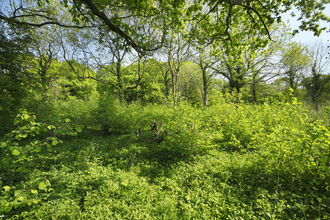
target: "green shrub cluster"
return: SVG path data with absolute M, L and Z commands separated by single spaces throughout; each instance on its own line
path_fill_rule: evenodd
M 236 98 L 224 97 L 206 108 L 194 107 L 183 101 L 174 106 L 151 104 L 147 105 L 119 103 L 115 98 L 101 97 L 97 105 L 95 101 L 89 101 L 89 105 L 67 102 L 57 106 L 61 111 L 60 115 L 69 114 L 75 111 L 75 116 L 63 117 L 61 121 L 53 119 L 47 123 L 35 123 L 33 117 L 21 114 L 16 121 L 20 126 L 1 141 L 1 150 L 6 153 L 1 158 L 1 177 L 0 212 L 5 218 L 16 219 L 328 219 L 330 215 L 328 207 L 330 203 L 329 176 L 330 151 L 329 110 L 325 109 L 322 119 L 312 118 L 294 98 L 290 103 L 273 101 L 258 105 L 240 103 Z M 83 123 L 85 130 L 74 138 L 62 137 L 63 143 L 58 140 L 58 134 L 75 134 Z M 27 152 L 23 150 L 34 145 L 34 151 Z M 49 137 L 49 129 L 53 132 Z
M 68 125 L 71 119 L 54 118 L 50 118 L 49 123 L 39 123 L 35 122 L 35 116 L 31 116 L 25 113 L 17 115 L 14 124 L 17 128 L 3 137 L 0 141 L 0 161 L 1 175 L 4 180 L 0 182 L 2 189 L 0 196 L 1 211 L 9 211 L 13 208 L 23 207 L 26 205 L 30 206 L 41 201 L 41 197 L 38 196 L 38 192 L 35 183 L 33 187 L 23 188 L 17 184 L 19 178 L 14 178 L 13 181 L 8 181 L 9 174 L 13 174 L 10 176 L 21 176 L 32 171 L 38 167 L 40 167 L 40 161 L 48 158 L 54 150 L 53 147 L 62 142 L 59 138 L 64 135 L 69 135 L 73 136 L 77 135 L 77 132 L 81 132 L 82 127 L 76 127 L 75 130 L 70 128 Z M 39 190 L 50 191 L 46 188 L 51 185 L 48 180 L 39 182 L 38 187 Z

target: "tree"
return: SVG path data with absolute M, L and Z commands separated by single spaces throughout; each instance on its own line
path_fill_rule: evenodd
M 199 67 L 201 71 L 202 79 L 202 94 L 203 106 L 206 107 L 208 103 L 208 95 L 212 81 L 213 78 L 216 72 L 217 71 L 212 70 L 213 66 L 218 63 L 218 60 L 213 59 L 210 48 L 206 46 L 197 46 L 197 56 L 194 61 Z
M 36 90 L 40 89 L 41 93 L 42 100 L 45 102 L 47 99 L 47 92 L 52 82 L 56 78 L 59 73 L 60 69 L 56 69 L 52 68 L 52 63 L 56 60 L 58 55 L 60 51 L 60 42 L 59 38 L 62 36 L 58 32 L 57 28 L 53 26 L 46 26 L 48 27 L 43 27 L 33 30 L 34 41 L 31 48 L 33 52 L 35 57 L 32 61 L 30 70 L 36 75 L 38 85 L 41 85 L 41 88 L 35 88 Z
M 112 54 L 113 58 L 109 64 L 102 64 L 99 62 L 99 66 L 97 74 L 97 79 L 100 88 L 104 88 L 102 90 L 107 93 L 112 93 L 114 90 L 120 101 L 133 101 L 130 96 L 139 86 L 144 76 L 147 60 L 139 54 L 132 63 L 128 65 L 124 61 L 125 56 L 126 52 L 121 53 L 119 50 L 113 48 L 114 53 Z
M 311 61 L 310 69 L 309 74 L 303 74 L 303 84 L 306 88 L 308 97 L 310 98 L 314 106 L 315 110 L 317 110 L 319 105 L 320 98 L 324 93 L 326 89 L 326 85 L 330 80 L 330 73 L 329 75 L 330 68 L 329 63 L 330 65 L 330 59 L 327 59 L 327 50 L 325 50 L 326 46 L 324 45 L 322 41 L 317 41 L 312 44 L 308 45 L 308 55 Z
M 189 60 L 190 56 L 191 56 L 190 49 L 190 42 L 185 40 L 183 35 L 184 34 L 180 33 L 176 35 L 169 35 L 168 38 L 168 46 L 166 47 L 162 50 L 162 54 L 164 57 L 165 62 L 167 63 L 168 69 L 171 75 L 172 83 L 172 88 L 173 104 L 176 105 L 178 98 L 178 80 L 180 72 L 180 70 L 182 66 L 185 61 Z
M 184 62 L 181 69 L 180 68 L 180 72 L 178 80 L 178 90 L 180 93 L 180 98 L 183 98 L 189 101 L 190 103 L 199 105 L 203 103 L 203 99 L 202 95 L 203 91 L 203 84 L 201 80 L 201 71 L 198 65 L 191 61 L 188 61 Z
M 267 36 L 271 38 L 268 27 L 281 20 L 281 14 L 295 8 L 301 12 L 298 18 L 301 23 L 299 30 L 312 30 L 317 37 L 325 28 L 319 26 L 318 21 L 322 20 L 329 21 L 329 17 L 323 14 L 327 0 L 310 0 L 307 5 L 305 0 L 284 0 L 274 1 L 268 0 L 263 2 L 256 0 L 223 0 L 217 1 L 209 0 L 183 1 L 185 0 L 167 1 L 159 1 L 147 0 L 143 1 L 131 0 L 98 1 L 94 0 L 64 0 L 60 3 L 66 6 L 74 17 L 75 24 L 61 20 L 58 12 L 52 10 L 54 5 L 52 1 L 30 0 L 7 0 L 8 7 L 0 11 L 0 19 L 22 24 L 26 24 L 34 26 L 42 26 L 50 24 L 55 24 L 64 27 L 68 27 L 83 28 L 87 26 L 94 26 L 100 28 L 104 32 L 110 32 L 117 34 L 138 52 L 144 54 L 149 51 L 154 51 L 160 48 L 166 44 L 165 37 L 170 29 L 176 32 L 180 30 L 186 30 L 186 21 L 191 20 L 196 21 L 195 26 L 205 33 L 205 37 L 201 40 L 207 43 L 211 43 L 217 41 L 229 40 L 233 45 L 238 45 L 243 36 L 257 33 L 261 36 Z M 160 34 L 152 38 L 147 38 L 143 33 L 143 27 L 147 26 Z M 239 23 L 247 27 L 241 30 L 239 35 L 234 35 L 236 25 Z M 23 20 L 28 17 L 37 17 L 42 18 L 41 21 L 33 22 L 28 22 Z M 136 24 L 132 23 L 130 18 L 137 18 L 140 22 L 139 27 L 140 31 L 136 32 Z M 191 36 L 193 37 L 194 33 L 197 29 L 192 29 Z
M 268 82 L 276 77 L 280 75 L 281 69 L 281 63 L 278 58 L 281 52 L 281 48 L 285 47 L 291 38 L 290 30 L 284 23 L 280 23 L 282 24 L 271 26 L 270 31 L 273 40 L 267 43 L 266 47 L 260 47 L 254 50 L 250 50 L 249 53 L 244 53 L 244 62 L 247 63 L 247 67 L 250 71 L 249 81 L 248 81 L 252 95 L 252 101 L 256 103 L 258 102 L 258 91 L 262 84 L 264 87 Z
M 292 42 L 282 49 L 281 56 L 281 62 L 283 73 L 282 72 L 283 79 L 286 83 L 287 82 L 290 87 L 293 91 L 293 94 L 296 94 L 297 89 L 303 72 L 308 66 L 310 63 L 310 58 L 307 53 L 307 49 L 304 45 L 300 43 Z
M 218 74 L 228 80 L 230 92 L 240 93 L 242 88 L 248 83 L 249 69 L 247 65 L 248 63 L 243 59 L 247 57 L 243 54 L 247 54 L 249 50 L 254 50 L 254 46 L 247 46 L 248 44 L 245 45 L 232 47 L 230 50 L 225 45 L 213 51 L 214 56 L 218 60 L 217 65 L 211 68 Z
M 106 54 L 106 62 L 104 63 L 101 62 L 102 57 L 97 57 L 93 56 L 98 65 L 99 70 L 102 70 L 102 75 L 99 75 L 100 79 L 102 79 L 104 74 L 111 73 L 115 78 L 108 81 L 117 91 L 118 96 L 120 100 L 124 100 L 125 92 L 130 89 L 136 89 L 142 77 L 140 73 L 135 86 L 125 87 L 124 76 L 123 76 L 125 69 L 124 70 L 125 59 L 130 52 L 130 48 L 122 39 L 117 36 L 112 36 L 111 33 L 107 33 L 105 37 L 101 40 L 103 44 L 99 44 L 98 50 L 102 52 L 100 53 Z
M 280 71 L 278 67 L 279 62 L 278 58 L 280 50 L 288 42 L 290 37 L 289 30 L 284 23 L 278 25 L 274 25 L 269 28 L 270 33 L 273 39 L 272 41 L 267 41 L 266 37 L 255 35 L 248 35 L 241 39 L 241 43 L 238 45 L 231 45 L 226 42 L 222 44 L 218 44 L 218 47 L 213 47 L 211 53 L 215 60 L 218 60 L 215 66 L 211 66 L 211 68 L 227 80 L 231 91 L 235 91 L 237 93 L 241 93 L 241 89 L 249 84 L 252 95 L 252 101 L 257 102 L 257 90 L 259 86 L 279 75 Z M 238 30 L 246 28 L 238 26 Z
M 158 67 L 158 69 L 160 69 L 163 81 L 163 85 L 165 86 L 164 95 L 166 99 L 168 99 L 170 94 L 171 81 L 170 76 L 169 67 L 166 62 L 162 62 L 156 59 L 154 59 Z
M 29 96 L 29 83 L 30 77 L 27 70 L 28 70 L 27 60 L 31 59 L 32 54 L 30 54 L 29 47 L 32 41 L 31 35 L 29 33 L 30 29 L 29 28 L 5 22 L 0 20 L 0 120 L 1 128 L 0 133 L 6 132 L 6 128 L 12 128 L 12 120 L 16 115 L 18 113 L 19 109 L 23 107 L 23 101 Z
M 162 69 L 159 68 L 159 62 L 153 59 L 148 59 L 144 61 L 143 73 L 143 77 L 137 88 L 133 90 L 129 90 L 126 94 L 126 99 L 128 102 L 137 101 L 144 103 L 162 103 L 167 99 L 166 95 L 168 91 L 166 91 L 166 84 L 164 84 L 164 78 L 162 74 Z M 127 70 L 130 75 L 129 79 L 130 84 L 133 84 L 135 79 L 135 74 L 137 69 L 137 65 L 136 63 L 129 66 Z
M 49 88 L 46 94 L 49 101 L 55 102 L 61 100 L 69 101 L 73 97 L 77 99 L 88 100 L 94 94 L 93 98 L 97 94 L 96 87 L 96 81 L 92 80 L 84 79 L 79 78 L 74 72 L 71 66 L 65 61 L 61 62 L 57 60 L 54 60 L 50 68 L 50 71 L 53 71 L 53 68 L 56 72 L 56 77 L 54 77 L 49 85 Z M 84 71 L 89 72 L 90 75 L 96 73 L 91 69 L 87 69 L 81 64 L 74 61 L 70 61 L 70 64 L 74 66 L 75 70 L 78 71 L 81 69 Z M 83 74 L 82 72 L 77 74 Z

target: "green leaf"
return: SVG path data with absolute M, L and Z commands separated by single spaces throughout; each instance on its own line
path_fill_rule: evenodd
M 20 190 L 15 190 L 14 196 L 16 197 L 20 195 Z
M 14 120 L 14 124 L 15 126 L 21 122 L 21 117 L 19 116 Z
M 50 125 L 48 126 L 47 127 L 48 130 L 51 130 L 56 127 L 54 125 Z
M 55 138 L 52 142 L 52 145 L 57 145 L 58 144 L 58 140 L 56 139 Z
M 23 196 L 19 196 L 17 199 L 17 201 L 21 202 L 25 199 L 24 198 Z
M 20 154 L 20 152 L 19 151 L 15 149 L 15 150 L 12 151 L 12 154 L 16 156 Z
M 5 191 L 9 191 L 11 187 L 9 186 L 5 186 L 3 187 Z
M 70 121 L 70 119 L 65 119 L 65 122 L 69 123 Z
M 55 122 L 57 119 L 53 117 L 49 117 L 49 119 L 51 122 Z
M 32 194 L 37 194 L 39 192 L 37 190 L 33 189 L 31 191 Z
M 7 143 L 5 142 L 1 142 L 1 146 L 4 147 L 8 146 L 7 145 Z
M 41 182 L 38 187 L 40 190 L 45 190 L 47 185 L 46 184 L 45 182 Z
M 83 127 L 79 126 L 75 128 L 76 131 L 80 133 L 81 131 L 82 133 L 82 128 Z
M 33 199 L 32 202 L 36 204 L 40 201 L 39 200 Z

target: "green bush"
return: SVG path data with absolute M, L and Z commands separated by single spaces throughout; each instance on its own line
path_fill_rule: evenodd
M 75 111 L 77 119 L 71 117 L 48 124 L 64 130 L 83 122 L 86 115 L 89 128 L 97 127 L 98 123 L 111 122 L 112 135 L 107 136 L 96 133 L 89 135 L 84 132 L 80 138 L 66 138 L 64 142 L 55 146 L 51 146 L 51 150 L 44 146 L 40 151 L 27 156 L 36 156 L 31 160 L 32 166 L 26 166 L 26 172 L 15 172 L 24 162 L 11 153 L 17 146 L 8 149 L 2 143 L 2 148 L 9 152 L 4 158 L 11 158 L 16 162 L 6 167 L 5 173 L 0 173 L 2 184 L 0 200 L 2 204 L 0 213 L 10 219 L 88 219 L 104 218 L 125 219 L 328 219 L 330 215 L 328 207 L 330 195 L 329 186 L 329 126 L 328 111 L 323 112 L 322 119 L 311 118 L 294 98 L 289 103 L 270 101 L 260 105 L 251 105 L 238 102 L 236 97 L 218 97 L 217 102 L 206 108 L 193 107 L 185 102 L 179 102 L 177 106 L 148 104 L 143 106 L 138 103 L 124 104 L 111 97 L 105 98 L 97 105 L 84 106 L 83 102 L 58 103 L 58 116 Z M 28 136 L 17 141 L 23 147 L 34 140 L 43 140 L 48 137 L 40 133 L 33 137 Z
M 76 127 L 75 129 L 71 129 L 69 125 L 70 119 L 60 119 L 52 118 L 49 123 L 39 123 L 35 122 L 35 116 L 31 116 L 25 113 L 17 115 L 14 124 L 17 128 L 3 137 L 0 141 L 0 160 L 1 176 L 6 177 L 11 173 L 17 174 L 21 175 L 39 167 L 39 160 L 48 159 L 48 152 L 54 151 L 53 147 L 62 142 L 59 137 L 65 135 L 75 135 L 79 132 L 81 132 L 81 127 Z M 35 187 L 29 188 L 21 188 L 22 186 L 14 181 L 11 186 L 9 181 L 4 178 L 0 183 L 1 188 L 0 195 L 0 212 L 7 212 L 14 208 L 35 204 L 41 201 L 41 197 L 38 196 L 38 192 Z M 43 190 L 48 192 L 47 186 L 51 186 L 48 180 L 44 181 L 41 181 L 38 186 L 39 190 Z M 35 137 L 45 137 L 40 139 L 35 139 Z

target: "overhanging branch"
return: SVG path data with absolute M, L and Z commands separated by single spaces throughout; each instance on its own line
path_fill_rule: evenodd
M 37 15 L 24 15 L 12 17 L 5 17 L 7 16 L 0 15 L 0 20 L 3 20 L 12 23 L 31 26 L 36 27 L 40 27 L 48 25 L 55 25 L 66 28 L 72 28 L 81 29 L 93 27 L 94 26 L 85 26 L 73 25 L 63 24 L 57 21 L 52 18 L 46 18 L 53 21 L 47 21 L 40 23 L 36 23 L 21 21 L 16 18 L 25 17 L 46 17 L 44 16 L 39 15 L 35 14 Z
M 242 4 L 241 6 L 247 9 L 249 9 L 253 11 L 253 12 L 257 14 L 257 15 L 261 21 L 263 25 L 266 30 L 267 33 L 270 40 L 272 40 L 270 34 L 270 33 L 262 17 L 259 12 L 255 9 L 249 6 L 245 5 Z

